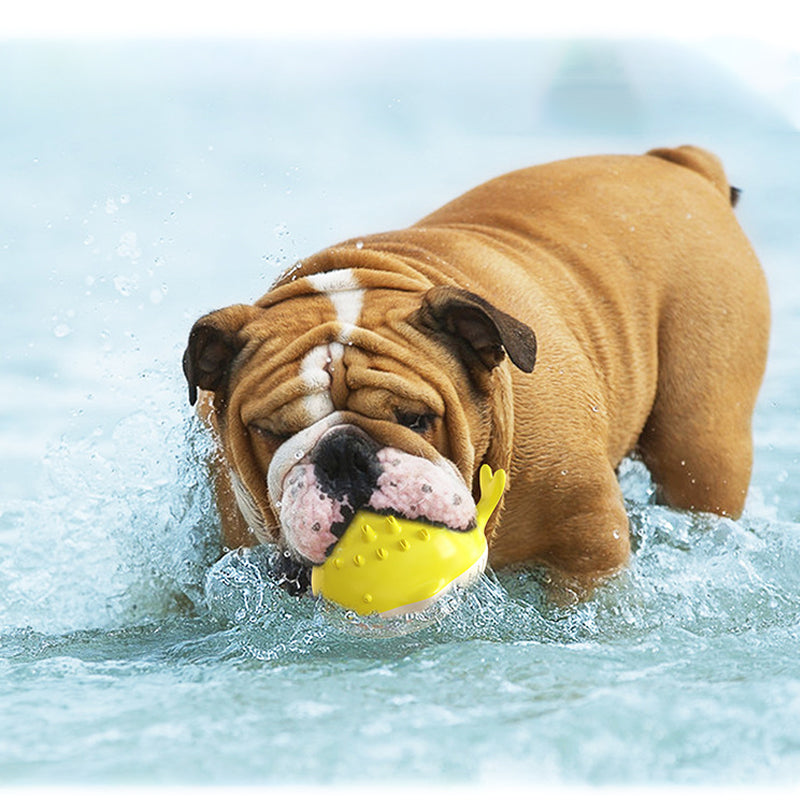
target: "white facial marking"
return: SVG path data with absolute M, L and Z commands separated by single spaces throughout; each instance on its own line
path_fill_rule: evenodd
M 299 374 L 309 393 L 329 391 L 330 385 L 330 378 L 329 369 L 331 362 L 330 347 L 326 344 L 317 346 L 307 353 L 301 362 Z
M 306 424 L 310 425 L 334 411 L 333 403 L 330 390 L 331 380 L 332 355 L 329 345 L 320 345 L 308 352 L 301 362 L 299 374 L 304 384 L 305 392 L 303 403 L 306 414 Z
M 309 276 L 308 280 L 319 293 L 325 294 L 334 307 L 341 329 L 337 340 L 342 343 L 347 343 L 352 332 L 358 322 L 362 309 L 365 290 L 361 286 L 350 268 Z
M 334 406 L 330 390 L 333 372 L 342 367 L 343 348 L 342 343 L 348 342 L 360 316 L 365 292 L 350 269 L 308 276 L 308 280 L 315 290 L 324 295 L 333 305 L 340 328 L 335 342 L 313 348 L 302 360 L 299 374 L 304 383 L 305 395 L 303 402 L 307 417 L 306 425 L 311 425 L 334 411 Z

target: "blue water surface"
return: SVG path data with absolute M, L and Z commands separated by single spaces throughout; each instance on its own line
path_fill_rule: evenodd
M 0 383 L 0 784 L 483 784 L 787 784 L 800 779 L 800 468 L 799 283 L 797 279 L 800 139 L 781 114 L 695 50 L 663 42 L 111 42 L 101 43 L 0 43 L 0 295 L 3 299 Z M 686 142 L 707 146 L 724 158 L 731 182 L 745 190 L 737 213 L 763 261 L 772 292 L 774 322 L 769 368 L 755 419 L 756 464 L 745 517 L 737 522 L 658 507 L 644 467 L 628 460 L 621 471 L 636 547 L 631 567 L 586 602 L 559 609 L 547 604 L 537 574 L 489 574 L 453 613 L 424 630 L 390 640 L 356 637 L 342 630 L 309 599 L 294 600 L 275 589 L 246 558 L 222 560 L 217 521 L 203 465 L 210 444 L 189 410 L 179 362 L 193 320 L 211 308 L 257 298 L 280 270 L 306 254 L 350 236 L 407 225 L 475 183 L 519 166 L 584 153 L 633 152 Z

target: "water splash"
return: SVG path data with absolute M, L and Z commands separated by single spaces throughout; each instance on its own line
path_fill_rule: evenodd
M 221 556 L 217 519 L 205 467 L 212 442 L 193 416 L 170 421 L 139 412 L 120 421 L 104 446 L 91 437 L 78 442 L 61 442 L 47 456 L 48 486 L 36 501 L 7 503 L 0 511 L 0 611 L 6 628 L 28 627 L 48 634 L 95 628 L 111 629 L 198 612 L 233 630 L 235 647 L 262 661 L 330 652 L 361 652 L 375 647 L 406 648 L 443 641 L 547 642 L 576 643 L 655 635 L 736 635 L 773 626 L 792 627 L 800 622 L 800 577 L 792 567 L 800 554 L 800 525 L 770 518 L 761 501 L 753 504 L 756 513 L 737 522 L 706 514 L 691 514 L 652 504 L 654 491 L 644 466 L 627 460 L 619 471 L 630 518 L 634 552 L 630 567 L 597 591 L 590 601 L 560 608 L 547 601 L 545 576 L 537 571 L 488 574 L 475 586 L 448 597 L 424 619 L 371 622 L 353 619 L 309 598 L 293 599 L 270 578 L 268 547 Z M 389 645 L 380 639 L 400 634 L 405 641 Z
M 188 419 L 176 425 L 139 412 L 118 422 L 109 441 L 91 437 L 76 442 L 64 440 L 50 450 L 45 460 L 46 482 L 35 500 L 5 502 L 0 510 L 0 613 L 5 628 L 29 627 L 42 632 L 58 633 L 85 628 L 112 628 L 183 612 L 201 600 L 204 571 L 220 553 L 213 500 L 204 475 L 208 444 L 195 421 Z
M 478 584 L 448 596 L 426 616 L 385 620 L 364 619 L 320 601 L 291 599 L 269 576 L 267 549 L 231 552 L 210 570 L 206 580 L 206 601 L 213 614 L 227 624 L 238 626 L 244 647 L 256 658 L 267 660 L 345 649 L 359 653 L 376 647 L 411 648 L 433 643 L 465 641 L 585 643 L 631 640 L 648 636 L 718 636 L 737 635 L 771 626 L 793 626 L 800 623 L 800 578 L 791 567 L 800 551 L 800 525 L 755 518 L 734 521 L 707 514 L 693 514 L 651 504 L 654 492 L 645 468 L 636 462 L 625 462 L 620 477 L 626 492 L 634 549 L 630 566 L 599 589 L 589 601 L 563 606 L 548 601 L 546 576 L 540 570 L 512 571 L 484 575 Z M 398 635 L 405 641 L 388 643 L 384 640 Z

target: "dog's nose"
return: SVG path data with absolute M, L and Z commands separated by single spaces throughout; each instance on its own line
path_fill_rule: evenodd
M 377 481 L 382 471 L 377 455 L 379 449 L 378 445 L 352 429 L 343 428 L 333 431 L 322 439 L 311 454 L 316 479 L 320 489 L 330 496 L 341 501 L 345 500 L 355 511 L 368 500 L 377 485 Z

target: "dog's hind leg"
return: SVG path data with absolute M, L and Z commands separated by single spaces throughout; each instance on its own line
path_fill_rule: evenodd
M 715 414 L 697 402 L 684 414 L 675 414 L 662 404 L 654 410 L 640 439 L 639 450 L 656 483 L 658 500 L 669 505 L 694 511 L 707 511 L 738 519 L 744 507 L 752 466 L 752 439 L 747 414 Z
M 638 448 L 657 485 L 659 500 L 674 506 L 737 518 L 743 510 L 751 474 L 753 451 L 751 420 L 765 365 L 769 324 L 769 309 L 765 281 L 756 261 L 740 257 L 734 268 L 738 278 L 712 285 L 706 280 L 665 308 L 659 326 L 658 383 L 654 405 L 639 439 Z

